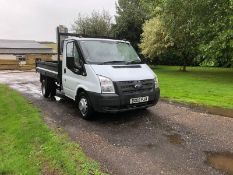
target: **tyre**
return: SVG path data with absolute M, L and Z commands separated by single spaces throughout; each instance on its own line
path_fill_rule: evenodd
M 47 79 L 43 79 L 41 84 L 41 88 L 42 94 L 45 98 L 48 98 L 51 92 L 51 90 L 49 86 L 48 80 Z
M 53 98 L 54 98 L 56 94 L 56 91 L 57 87 L 54 81 L 50 81 L 50 90 L 51 88 L 50 97 Z
M 90 120 L 92 118 L 94 111 L 92 107 L 88 96 L 85 92 L 80 92 L 82 93 L 78 94 L 77 103 L 76 101 L 78 108 L 79 112 L 82 118 L 86 120 Z

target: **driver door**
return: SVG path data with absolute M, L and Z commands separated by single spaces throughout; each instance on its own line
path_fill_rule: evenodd
M 80 62 L 80 55 L 74 41 L 73 41 L 66 43 L 66 58 L 64 63 L 67 64 L 63 67 L 65 67 L 63 74 L 63 88 L 66 96 L 71 97 L 69 98 L 75 99 L 76 93 L 76 89 L 80 83 L 80 80 L 83 79 L 83 76 L 79 74 L 78 67 L 81 67 Z

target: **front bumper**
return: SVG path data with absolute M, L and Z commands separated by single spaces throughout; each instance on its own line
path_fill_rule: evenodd
M 160 90 L 161 89 L 157 88 L 150 92 L 138 93 L 128 95 L 108 94 L 102 94 L 90 92 L 88 94 L 92 105 L 95 111 L 102 112 L 108 112 L 112 113 L 128 111 L 137 109 L 141 109 L 149 107 L 156 105 L 160 97 Z M 143 97 L 145 96 L 149 96 L 149 101 L 144 103 L 136 104 L 130 104 L 130 99 L 132 98 Z

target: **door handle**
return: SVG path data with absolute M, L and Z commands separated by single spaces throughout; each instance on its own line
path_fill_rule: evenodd
M 64 73 L 66 73 L 66 68 L 64 68 Z

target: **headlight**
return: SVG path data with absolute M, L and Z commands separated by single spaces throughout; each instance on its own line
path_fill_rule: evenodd
M 159 83 L 158 78 L 155 74 L 154 82 L 155 80 L 155 88 L 159 88 Z
M 115 93 L 114 85 L 113 84 L 112 80 L 106 77 L 100 76 L 98 76 L 100 81 L 101 91 L 103 93 Z

